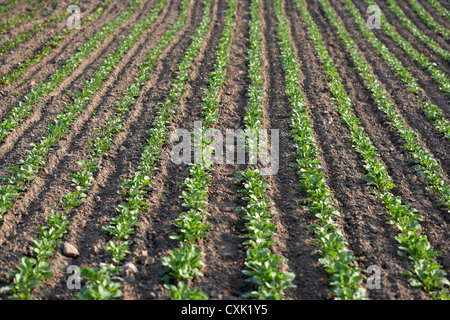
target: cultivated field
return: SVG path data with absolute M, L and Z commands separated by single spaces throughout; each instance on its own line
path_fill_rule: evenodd
M 51 0 L 0 0 L 0 299 L 292 299 L 296 300 L 323 299 L 449 299 L 450 239 L 450 1 L 446 0 Z

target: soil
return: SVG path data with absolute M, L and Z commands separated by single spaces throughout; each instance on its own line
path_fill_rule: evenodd
M 348 131 L 332 103 L 327 81 L 304 22 L 293 1 L 283 1 L 284 11 L 288 19 L 290 34 L 301 71 L 301 87 L 307 101 L 316 142 L 321 151 L 320 159 L 330 191 L 341 214 L 337 221 L 364 279 L 363 287 L 371 274 L 367 269 L 374 265 L 381 269 L 381 289 L 368 290 L 370 299 L 381 300 L 403 299 L 432 299 L 424 290 L 409 285 L 408 278 L 401 273 L 409 267 L 408 260 L 398 255 L 397 229 L 386 223 L 385 209 L 366 183 L 364 164 L 352 146 Z M 121 129 L 114 137 L 108 155 L 102 158 L 86 202 L 67 213 L 72 225 L 63 239 L 78 248 L 80 255 L 76 258 L 66 258 L 58 247 L 50 263 L 55 275 L 33 291 L 33 298 L 42 300 L 72 299 L 76 291 L 66 288 L 67 266 L 93 267 L 108 260 L 103 249 L 110 238 L 103 228 L 117 214 L 116 207 L 125 199 L 117 192 L 121 189 L 119 181 L 128 178 L 136 171 L 158 103 L 165 101 L 171 80 L 202 16 L 203 1 L 191 1 L 186 24 L 162 54 L 151 72 L 151 78 L 142 87 L 137 101 L 128 112 Z M 139 66 L 179 15 L 180 0 L 168 0 L 159 17 L 123 57 L 84 110 L 76 118 L 69 131 L 48 154 L 46 164 L 28 185 L 0 225 L 0 287 L 11 283 L 5 272 L 12 270 L 23 256 L 33 256 L 28 248 L 52 210 L 64 212 L 60 200 L 65 193 L 72 190 L 70 175 L 81 169 L 77 162 L 87 159 L 90 150 L 87 144 L 115 113 L 114 106 L 139 72 Z M 272 202 L 277 235 L 273 237 L 275 253 L 285 259 L 280 268 L 295 274 L 294 287 L 286 290 L 285 298 L 294 300 L 329 299 L 329 277 L 312 251 L 316 248 L 308 228 L 315 220 L 302 208 L 306 194 L 298 189 L 298 176 L 290 164 L 294 159 L 289 120 L 291 112 L 285 92 L 284 76 L 272 0 L 261 0 L 264 91 L 264 129 L 279 129 L 279 168 L 276 174 L 266 177 L 270 186 L 268 197 Z M 450 216 L 439 204 L 439 199 L 426 190 L 426 182 L 407 161 L 408 152 L 399 141 L 399 137 L 382 113 L 375 108 L 373 99 L 357 72 L 350 56 L 317 1 L 307 0 L 307 7 L 318 26 L 354 105 L 354 111 L 377 150 L 396 186 L 393 192 L 415 208 L 423 217 L 422 232 L 442 255 L 437 260 L 450 274 Z M 165 299 L 169 297 L 161 278 L 161 259 L 178 245 L 168 236 L 176 230 L 173 222 L 182 210 L 181 183 L 187 176 L 187 165 L 171 162 L 171 151 L 176 143 L 169 140 L 164 146 L 146 201 L 150 206 L 140 216 L 127 261 L 137 266 L 137 272 L 123 274 L 123 300 Z M 195 278 L 191 283 L 206 292 L 210 299 L 243 299 L 242 295 L 252 290 L 243 273 L 246 249 L 243 230 L 245 222 L 237 208 L 245 204 L 239 197 L 240 184 L 234 180 L 235 174 L 247 165 L 216 164 L 213 168 L 208 196 L 207 219 L 211 226 L 206 237 L 198 242 L 204 254 L 203 277 Z M 8 167 L 17 164 L 33 143 L 38 142 L 51 122 L 71 100 L 69 93 L 81 89 L 102 62 L 117 46 L 133 25 L 148 15 L 156 1 L 144 0 L 141 6 L 124 24 L 111 34 L 58 86 L 41 102 L 35 105 L 32 113 L 0 146 L 0 175 L 8 174 Z M 330 2 L 379 80 L 407 126 L 418 132 L 424 149 L 433 153 L 440 165 L 446 182 L 450 183 L 449 144 L 423 113 L 416 98 L 369 45 L 341 1 L 334 0 Z M 219 93 L 219 121 L 215 128 L 222 132 L 243 128 L 248 86 L 249 1 L 237 0 L 236 20 L 225 82 Z M 114 0 L 100 17 L 70 35 L 39 63 L 30 67 L 20 79 L 0 89 L 0 121 L 7 116 L 9 108 L 21 101 L 34 85 L 49 78 L 90 36 L 125 10 L 127 2 Z M 170 133 L 181 127 L 192 132 L 195 121 L 201 118 L 202 88 L 207 86 L 208 74 L 212 72 L 227 7 L 227 0 L 218 0 L 213 3 L 211 25 L 190 71 L 185 93 L 171 122 Z M 437 104 L 442 112 L 450 116 L 448 98 L 440 91 L 428 72 L 415 63 L 381 30 L 375 34 L 418 80 L 427 101 Z M 1 58 L 0 75 L 7 74 L 22 60 L 35 54 L 53 35 L 61 33 L 65 20 L 44 30 Z M 450 73 L 450 66 L 405 29 L 391 11 L 379 0 L 383 11 L 396 30 L 446 73 Z M 403 0 L 399 4 L 418 27 L 448 50 L 450 44 L 423 24 Z M 33 24 L 28 22 L 0 35 L 2 41 Z M 55 13 L 64 11 L 65 1 L 50 1 L 48 5 Z M 101 4 L 96 0 L 81 8 L 87 15 Z M 364 1 L 355 1 L 356 7 L 364 12 L 366 8 Z M 27 9 L 19 4 L 10 9 L 19 12 Z M 426 10 L 436 15 L 435 9 L 425 4 Z M 448 27 L 444 19 L 436 19 Z M 8 296 L 0 292 L 0 300 Z M 39 12 L 35 19 L 44 19 Z

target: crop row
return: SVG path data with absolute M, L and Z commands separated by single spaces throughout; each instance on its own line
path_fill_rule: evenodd
M 97 32 L 84 44 L 67 60 L 63 64 L 47 81 L 39 84 L 32 88 L 30 93 L 25 97 L 25 101 L 21 101 L 15 106 L 10 109 L 9 115 L 0 125 L 0 141 L 2 141 L 12 132 L 18 127 L 19 123 L 31 113 L 35 104 L 43 101 L 44 97 L 48 94 L 60 83 L 69 76 L 82 61 L 101 44 L 104 39 L 121 25 L 135 12 L 142 0 L 131 0 L 128 9 L 117 18 Z
M 1 32 L 7 28 L 13 27 L 34 17 L 44 4 L 45 4 L 50 0 L 42 0 L 42 1 L 35 5 L 33 5 L 33 10 L 30 12 L 19 16 L 14 18 L 7 19 L 1 22 L 0 27 L 0 32 Z
M 152 126 L 148 131 L 149 137 L 141 155 L 141 160 L 137 170 L 130 179 L 120 181 L 123 189 L 118 192 L 126 198 L 116 209 L 120 214 L 112 219 L 110 224 L 103 227 L 111 237 L 106 246 L 106 251 L 110 254 L 112 261 L 120 262 L 124 260 L 133 241 L 131 237 L 134 233 L 135 227 L 139 224 L 138 219 L 140 213 L 148 206 L 144 199 L 151 183 L 153 172 L 158 169 L 153 166 L 159 159 L 163 146 L 169 135 L 169 126 L 171 122 L 171 116 L 176 112 L 176 108 L 185 91 L 185 83 L 189 78 L 189 72 L 202 44 L 211 21 L 211 6 L 212 0 L 207 0 L 203 9 L 203 15 L 199 26 L 195 31 L 190 45 L 178 65 L 176 76 L 171 82 L 166 101 L 157 105 L 157 117 L 152 121 Z M 113 264 L 101 263 L 99 268 L 81 268 L 81 275 L 86 278 L 86 283 L 75 298 L 80 299 L 111 299 L 121 295 L 120 284 L 117 274 L 122 268 Z
M 121 99 L 115 104 L 116 113 L 112 115 L 107 121 L 105 130 L 97 128 L 99 135 L 87 143 L 91 150 L 90 159 L 80 162 L 81 170 L 74 174 L 69 176 L 73 183 L 74 191 L 70 191 L 64 195 L 62 202 L 66 210 L 76 207 L 87 200 L 87 194 L 94 179 L 95 172 L 100 168 L 99 164 L 106 155 L 110 148 L 114 136 L 121 131 L 123 122 L 126 118 L 126 114 L 137 101 L 142 87 L 151 77 L 151 72 L 164 49 L 172 42 L 185 24 L 189 6 L 189 0 L 183 0 L 181 4 L 181 10 L 180 15 L 168 31 L 164 34 L 155 48 L 149 51 L 147 55 L 147 60 L 139 66 L 140 70 L 139 75 L 135 78 L 135 82 L 125 90 Z
M 423 218 L 409 205 L 402 205 L 401 197 L 396 197 L 390 192 L 395 186 L 384 165 L 378 158 L 379 156 L 370 138 L 364 131 L 359 119 L 353 112 L 352 102 L 344 87 L 336 66 L 328 51 L 322 38 L 321 33 L 305 6 L 303 0 L 296 0 L 297 5 L 308 27 L 309 36 L 315 45 L 315 49 L 322 63 L 323 69 L 327 77 L 330 90 L 334 98 L 333 104 L 337 109 L 341 117 L 341 121 L 346 124 L 350 131 L 352 144 L 354 148 L 365 163 L 364 167 L 367 171 L 366 178 L 367 183 L 374 188 L 374 192 L 385 206 L 388 211 L 384 213 L 392 218 L 387 222 L 397 227 L 400 232 L 396 238 L 400 244 L 399 249 L 399 254 L 408 257 L 411 263 L 410 270 L 403 272 L 409 276 L 411 285 L 422 287 L 436 298 L 445 298 L 448 291 L 443 287 L 450 284 L 446 278 L 446 274 L 435 260 L 441 253 L 435 251 L 424 235 L 420 235 L 421 227 L 419 222 Z M 327 12 L 331 14 L 331 8 L 326 0 L 318 0 Z
M 270 186 L 263 177 L 259 169 L 248 168 L 243 172 L 236 172 L 236 180 L 243 185 L 244 189 L 240 190 L 241 196 L 247 204 L 245 207 L 238 207 L 237 210 L 243 212 L 243 218 L 247 221 L 245 225 L 244 243 L 247 247 L 245 263 L 246 269 L 242 271 L 247 277 L 246 281 L 250 282 L 256 290 L 247 293 L 243 296 L 264 300 L 273 299 L 277 300 L 282 299 L 286 288 L 295 286 L 291 283 L 296 275 L 292 273 L 279 271 L 279 266 L 285 259 L 274 254 L 269 248 L 275 244 L 270 238 L 275 235 L 276 226 L 271 222 L 271 218 L 276 212 L 270 211 L 271 201 L 266 198 L 267 193 Z M 250 135 L 246 148 L 247 152 L 251 154 L 252 142 L 255 147 L 258 142 L 249 140 L 258 136 L 263 124 L 264 79 L 263 75 L 262 56 L 261 21 L 259 14 L 260 8 L 259 0 L 252 0 L 250 6 L 250 21 L 248 58 L 249 64 L 248 74 L 250 81 L 247 93 L 248 102 L 245 108 L 244 122 L 245 126 L 245 132 Z M 252 159 L 249 154 L 249 164 L 256 163 L 256 159 Z M 260 152 L 263 146 L 259 142 Z
M 34 34 L 40 30 L 53 23 L 55 23 L 69 16 L 69 12 L 65 12 L 62 14 L 57 14 L 53 15 L 50 19 L 47 19 L 42 22 L 34 24 L 32 30 L 27 32 L 23 32 L 19 34 L 13 39 L 4 42 L 0 44 L 0 57 L 31 37 Z M 79 2 L 75 0 L 74 5 L 75 5 Z
M 45 160 L 44 156 L 50 149 L 50 147 L 55 145 L 60 137 L 68 132 L 70 125 L 73 121 L 78 113 L 88 104 L 93 95 L 117 64 L 122 56 L 131 48 L 132 44 L 136 42 L 140 35 L 150 24 L 154 22 L 159 15 L 165 3 L 165 0 L 159 0 L 156 4 L 151 14 L 134 27 L 119 45 L 117 49 L 107 58 L 97 70 L 90 80 L 86 82 L 84 90 L 77 95 L 77 99 L 71 104 L 67 108 L 65 113 L 60 114 L 54 124 L 49 126 L 45 138 L 29 152 L 29 156 L 23 162 L 27 164 L 16 168 L 16 174 L 11 176 L 9 179 L 11 186 L 16 187 L 16 195 L 23 187 L 21 183 L 32 180 L 35 176 L 35 172 L 44 164 Z M 30 249 L 37 254 L 37 258 L 23 258 L 16 270 L 11 272 L 14 274 L 14 285 L 8 288 L 13 293 L 12 298 L 29 298 L 33 288 L 41 284 L 41 282 L 53 275 L 46 269 L 42 269 L 41 264 L 48 266 L 48 260 L 58 243 L 53 237 L 53 235 L 39 232 L 41 238 L 32 240 L 34 246 Z M 46 226 L 38 229 L 54 229 L 67 231 L 68 226 L 66 216 L 53 211 L 53 217 L 51 218 L 55 225 Z M 59 231 L 57 240 L 60 241 L 63 233 Z M 93 170 L 93 164 L 89 164 L 88 170 Z M 13 206 L 11 201 L 8 205 Z
M 365 87 L 369 90 L 374 100 L 374 106 L 386 115 L 386 117 L 400 136 L 404 147 L 407 149 L 411 156 L 408 160 L 416 165 L 412 167 L 426 178 L 427 184 L 427 189 L 438 197 L 441 205 L 450 210 L 450 187 L 449 187 L 440 171 L 441 167 L 431 152 L 426 152 L 419 140 L 418 135 L 415 131 L 406 126 L 402 117 L 397 114 L 396 108 L 390 101 L 386 94 L 383 86 L 374 74 L 367 63 L 364 59 L 362 53 L 358 51 L 355 43 L 343 26 L 332 9 L 325 6 L 327 16 L 333 26 L 350 54 L 351 58 L 364 82 Z
M 446 9 L 436 0 L 426 0 L 437 10 L 438 10 L 445 19 L 450 22 L 450 12 Z
M 417 0 L 406 0 L 412 7 L 414 10 L 418 15 L 425 23 L 427 25 L 433 30 L 443 35 L 446 39 L 450 39 L 450 30 L 442 26 L 434 20 L 434 19 L 423 7 Z
M 6 4 L 1 7 L 0 8 L 0 14 L 2 14 L 9 10 L 10 8 L 16 4 L 18 0 L 9 0 Z
M 135 79 L 135 83 L 125 90 L 123 98 L 115 104 L 118 115 L 113 115 L 107 122 L 107 129 L 101 132 L 102 139 L 98 138 L 89 143 L 92 148 L 91 158 L 80 163 L 83 169 L 68 177 L 72 179 L 76 191 L 65 194 L 61 200 L 66 210 L 69 211 L 74 207 L 78 206 L 86 200 L 88 190 L 91 185 L 95 171 L 100 168 L 99 163 L 108 150 L 112 141 L 112 136 L 121 130 L 121 125 L 126 113 L 129 109 L 137 100 L 139 94 L 139 90 L 142 86 L 150 77 L 150 73 L 161 53 L 170 43 L 184 24 L 187 13 L 188 4 L 189 0 L 184 0 L 181 15 L 169 31 L 165 33 L 158 45 L 147 54 L 147 61 L 140 65 L 140 71 L 139 76 Z M 42 274 L 38 265 L 34 265 L 25 260 L 18 267 L 21 279 L 27 279 L 24 266 L 35 266 L 27 272 L 32 272 L 37 275 Z M 63 224 L 63 220 L 57 219 L 53 226 L 49 225 L 51 227 L 62 229 L 68 225 L 59 226 L 58 222 Z M 48 248 L 53 252 L 57 243 L 53 242 Z M 53 216 L 59 215 L 55 210 Z M 19 283 L 24 281 L 19 279 Z M 14 294 L 13 298 L 17 298 Z
M 403 65 L 374 34 L 367 26 L 365 21 L 361 16 L 360 12 L 355 8 L 351 0 L 344 0 L 347 9 L 354 18 L 363 35 L 377 52 L 394 71 L 401 80 L 407 85 L 409 90 L 414 94 L 418 101 L 423 107 L 423 111 L 427 117 L 434 121 L 434 126 L 439 132 L 443 133 L 446 139 L 450 142 L 450 123 L 445 119 L 445 115 L 441 112 L 439 110 L 437 106 L 424 101 L 426 99 L 424 93 L 417 80 Z M 387 31 L 390 34 L 400 42 L 405 42 L 405 46 L 409 48 L 407 52 L 410 56 L 414 57 L 416 61 L 421 62 L 420 55 L 407 41 L 401 38 L 398 34 L 394 34 L 395 32 L 390 25 L 386 25 Z M 423 67 L 436 68 L 430 63 L 426 63 Z M 447 80 L 444 85 L 448 86 L 450 90 L 450 85 Z M 447 94 L 450 93 L 447 89 Z
M 208 85 L 205 90 L 201 105 L 202 111 L 202 127 L 195 133 L 198 139 L 194 145 L 195 151 L 197 155 L 195 163 L 191 163 L 188 168 L 188 177 L 180 184 L 184 190 L 180 196 L 183 202 L 184 211 L 175 219 L 174 224 L 177 228 L 177 232 L 171 233 L 170 238 L 179 241 L 179 247 L 170 251 L 169 256 L 163 257 L 161 261 L 166 270 L 163 280 L 166 282 L 165 287 L 169 292 L 171 299 L 208 299 L 207 295 L 199 289 L 189 286 L 186 281 L 196 276 L 202 276 L 199 268 L 205 265 L 200 261 L 204 254 L 195 242 L 199 239 L 206 236 L 206 232 L 209 228 L 209 222 L 204 221 L 204 217 L 210 214 L 205 210 L 208 205 L 208 191 L 213 163 L 210 158 L 212 142 L 208 137 L 208 132 L 218 122 L 218 114 L 217 109 L 221 106 L 218 97 L 218 93 L 226 78 L 226 73 L 229 63 L 229 51 L 234 34 L 236 0 L 229 0 L 224 26 L 216 53 L 216 60 L 213 71 L 209 74 Z M 169 280 L 177 282 L 177 285 L 169 284 Z
M 415 36 L 434 51 L 440 56 L 450 62 L 450 53 L 442 48 L 438 43 L 427 36 L 417 28 L 417 26 L 408 19 L 406 15 L 403 11 L 397 4 L 394 0 L 386 0 L 390 9 L 396 14 L 398 18 L 405 27 Z M 366 0 L 367 5 L 376 5 L 376 3 L 372 0 Z M 383 29 L 388 30 L 385 25 L 388 23 L 384 23 Z M 382 24 L 384 19 L 382 17 Z
M 447 75 L 438 68 L 435 63 L 429 61 L 429 58 L 415 50 L 411 44 L 406 40 L 399 35 L 395 30 L 387 21 L 384 15 L 381 15 L 381 23 L 384 30 L 407 54 L 410 57 L 421 65 L 421 67 L 426 68 L 430 73 L 432 77 L 436 82 L 440 88 L 445 94 L 450 95 L 450 81 Z M 365 0 L 369 5 L 373 5 L 376 3 L 372 0 Z
M 31 66 L 40 62 L 44 57 L 52 52 L 61 42 L 64 39 L 77 29 L 73 28 L 71 29 L 65 29 L 62 33 L 57 35 L 49 40 L 45 46 L 37 53 L 30 58 L 26 58 L 17 64 L 17 65 L 11 72 L 7 74 L 2 76 L 0 82 L 0 88 L 16 80 Z M 104 10 L 109 4 L 112 0 L 105 0 L 97 9 L 97 10 L 91 13 L 87 18 L 82 20 L 80 24 L 80 28 L 88 22 L 93 20 L 103 13 Z
M 0 186 L 0 213 L 2 214 L 8 211 L 19 196 L 25 185 L 35 178 L 35 174 L 45 163 L 47 154 L 69 130 L 70 126 L 73 122 L 78 114 L 83 111 L 101 85 L 105 81 L 120 59 L 138 39 L 143 30 L 149 26 L 157 17 L 165 2 L 159 1 L 155 11 L 148 18 L 144 19 L 138 24 L 134 25 L 130 32 L 119 45 L 117 49 L 104 60 L 90 79 L 85 82 L 83 90 L 74 93 L 74 100 L 58 114 L 53 124 L 48 125 L 47 130 L 44 136 L 37 145 L 33 143 L 29 145 L 31 148 L 23 159 L 19 160 L 17 165 L 9 167 L 10 174 L 6 176 L 2 177 L 4 184 Z
M 267 192 L 269 185 L 263 178 L 260 170 L 247 168 L 243 173 L 240 172 L 236 173 L 236 180 L 242 183 L 245 188 L 239 191 L 242 193 L 242 199 L 247 203 L 245 207 L 238 207 L 237 211 L 243 211 L 243 217 L 246 221 L 244 238 L 248 239 L 243 243 L 249 247 L 246 252 L 245 265 L 247 269 L 242 272 L 248 277 L 247 280 L 255 286 L 256 290 L 246 293 L 243 297 L 250 297 L 262 300 L 278 300 L 282 299 L 286 288 L 295 287 L 292 282 L 295 277 L 293 273 L 278 270 L 279 265 L 286 260 L 270 251 L 270 247 L 276 244 L 270 238 L 275 235 L 276 226 L 270 220 L 277 212 L 269 210 L 272 204 L 270 200 L 266 198 Z
M 290 122 L 291 128 L 291 135 L 294 142 L 296 162 L 291 165 L 296 169 L 300 182 L 299 188 L 307 193 L 307 205 L 302 207 L 316 219 L 309 229 L 318 236 L 312 241 L 319 246 L 313 253 L 319 253 L 323 256 L 318 260 L 330 276 L 329 280 L 331 295 L 338 299 L 364 299 L 367 295 L 366 290 L 359 285 L 362 279 L 359 268 L 354 265 L 355 255 L 348 249 L 346 240 L 343 236 L 335 220 L 340 214 L 338 208 L 333 205 L 333 198 L 328 189 L 320 162 L 319 157 L 321 150 L 317 147 L 314 139 L 305 99 L 300 87 L 300 72 L 292 43 L 289 37 L 289 30 L 286 17 L 283 12 L 281 0 L 275 0 L 275 13 L 278 20 L 277 28 L 285 76 L 285 89 L 292 111 Z

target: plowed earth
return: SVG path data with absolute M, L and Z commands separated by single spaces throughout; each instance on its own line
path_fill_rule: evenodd
M 290 34 L 302 72 L 301 86 L 311 109 L 311 118 L 317 145 L 322 149 L 321 164 L 325 169 L 327 183 L 341 212 L 338 222 L 366 281 L 369 274 L 364 271 L 373 264 L 381 268 L 381 289 L 369 290 L 369 299 L 431 299 L 427 293 L 410 285 L 402 271 L 408 268 L 408 261 L 398 255 L 397 232 L 380 213 L 385 211 L 364 180 L 365 170 L 348 137 L 350 131 L 340 122 L 338 112 L 330 103 L 331 96 L 320 62 L 308 37 L 306 25 L 293 1 L 284 1 L 284 9 L 290 25 Z M 110 238 L 103 228 L 116 214 L 115 207 L 123 201 L 118 180 L 129 177 L 137 168 L 157 104 L 165 100 L 170 81 L 175 75 L 177 65 L 191 41 L 191 36 L 201 20 L 202 1 L 192 1 L 185 26 L 161 55 L 148 82 L 142 87 L 137 103 L 132 106 L 106 157 L 102 159 L 86 202 L 70 212 L 71 227 L 63 240 L 75 246 L 81 254 L 75 259 L 64 256 L 59 248 L 51 260 L 54 276 L 33 292 L 34 299 L 71 299 L 76 292 L 66 287 L 67 266 L 92 267 L 105 260 L 104 247 Z M 80 170 L 78 163 L 90 153 L 87 143 L 95 133 L 95 128 L 104 128 L 125 88 L 132 84 L 148 51 L 155 47 L 161 37 L 179 15 L 180 0 L 168 0 L 166 5 L 158 18 L 123 57 L 84 111 L 77 117 L 70 130 L 49 153 L 46 164 L 21 195 L 0 225 L 0 288 L 11 282 L 6 272 L 15 268 L 21 257 L 31 255 L 28 246 L 53 209 L 62 212 L 61 197 L 72 188 L 68 175 Z M 328 276 L 312 253 L 315 248 L 307 228 L 313 220 L 301 206 L 305 194 L 297 189 L 298 181 L 294 168 L 290 167 L 294 152 L 288 120 L 291 114 L 284 88 L 284 79 L 272 0 L 261 0 L 264 86 L 264 128 L 280 130 L 280 165 L 277 174 L 266 177 L 270 186 L 269 196 L 278 215 L 273 218 L 277 228 L 274 252 L 288 260 L 280 268 L 295 273 L 295 287 L 286 290 L 286 299 L 328 299 Z M 408 152 L 399 141 L 399 136 L 376 108 L 370 92 L 366 90 L 348 53 L 319 4 L 313 0 L 307 0 L 308 9 L 321 30 L 326 44 L 355 106 L 355 111 L 397 187 L 393 191 L 423 215 L 423 231 L 435 249 L 443 253 L 438 260 L 450 275 L 450 215 L 426 189 L 426 182 L 407 161 Z M 146 299 L 169 298 L 161 280 L 161 258 L 178 244 L 167 235 L 175 231 L 174 220 L 183 209 L 180 184 L 187 177 L 186 166 L 173 163 L 170 156 L 174 143 L 169 141 L 164 148 L 146 200 L 150 206 L 141 216 L 127 260 L 137 266 L 137 272 L 124 274 L 123 299 Z M 245 255 L 243 234 L 244 222 L 236 208 L 243 205 L 238 195 L 242 187 L 233 180 L 236 170 L 244 169 L 245 165 L 216 164 L 212 174 L 208 209 L 211 229 L 200 243 L 204 256 L 204 277 L 193 280 L 193 284 L 208 294 L 211 299 L 238 299 L 252 288 L 243 275 Z M 55 117 L 71 100 L 68 93 L 80 89 L 134 25 L 149 14 L 154 4 L 154 0 L 144 0 L 137 11 L 115 31 L 36 107 L 31 115 L 0 144 L 0 176 L 24 156 L 31 143 L 37 143 Z M 405 85 L 369 45 L 341 1 L 330 2 L 373 70 L 383 84 L 408 126 L 418 132 L 425 148 L 433 153 L 442 167 L 445 180 L 450 183 L 450 145 L 435 129 Z M 219 130 L 243 128 L 248 85 L 249 1 L 237 0 L 235 33 L 230 52 L 231 58 L 224 85 L 220 91 Z M 42 61 L 30 67 L 20 79 L 0 89 L 0 120 L 38 83 L 47 79 L 95 32 L 126 10 L 127 1 L 113 1 L 100 17 L 88 23 L 65 39 Z M 202 88 L 207 85 L 208 74 L 212 71 L 227 6 L 226 0 L 216 0 L 213 5 L 211 25 L 191 71 L 186 91 L 170 129 L 184 128 L 193 131 L 195 121 L 201 117 Z M 429 73 L 413 61 L 381 30 L 374 30 L 376 35 L 416 77 L 428 97 L 450 118 L 448 99 L 433 81 Z M 64 20 L 48 26 L 13 50 L 1 57 L 0 75 L 8 74 L 25 58 L 31 58 L 48 40 L 66 27 Z M 382 1 L 377 1 L 389 21 L 403 37 L 449 75 L 450 65 L 412 35 Z M 445 49 L 450 50 L 450 43 L 427 27 L 404 0 L 398 0 L 399 5 L 416 25 Z M 64 0 L 50 2 L 33 18 L 39 22 L 46 9 L 61 14 L 70 3 Z M 25 22 L 0 34 L 0 40 L 5 41 L 32 27 L 32 22 Z M 101 3 L 97 0 L 80 5 L 84 17 L 93 12 Z M 31 10 L 19 1 L 3 18 Z M 364 1 L 354 1 L 357 8 L 365 14 L 367 7 Z M 438 12 L 425 1 L 419 1 L 436 17 Z M 444 18 L 436 18 L 443 26 L 450 27 Z

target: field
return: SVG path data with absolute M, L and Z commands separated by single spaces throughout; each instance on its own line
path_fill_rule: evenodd
M 210 300 L 261 299 L 325 300 L 331 299 L 410 300 L 449 299 L 450 243 L 450 2 L 444 0 L 79 0 L 0 0 L 0 299 L 70 300 L 75 299 L 119 299 L 134 300 L 175 299 Z

